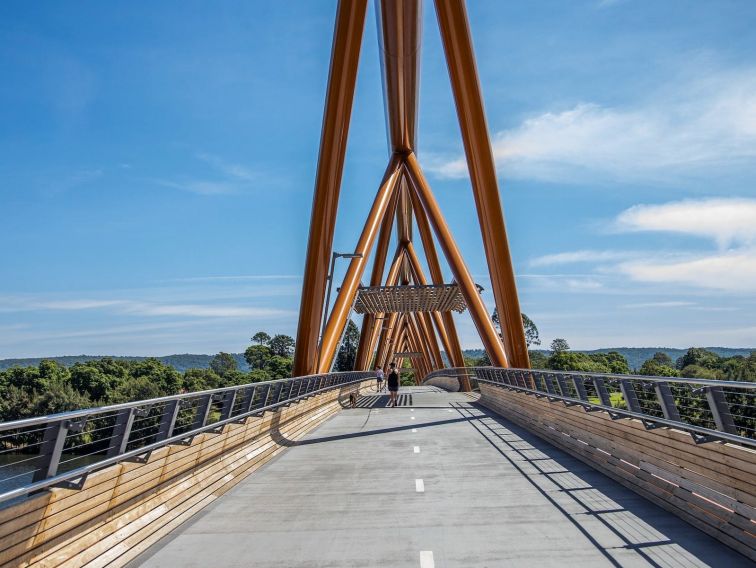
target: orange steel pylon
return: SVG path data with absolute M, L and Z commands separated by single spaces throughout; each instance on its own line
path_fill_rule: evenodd
M 358 65 L 368 0 L 340 0 L 337 11 L 312 211 L 293 372 L 295 376 L 329 371 L 372 250 L 376 249 L 370 277 L 370 287 L 428 283 L 412 237 L 415 220 L 432 285 L 444 284 L 434 234 L 458 285 L 489 358 L 495 366 L 529 368 L 529 360 L 492 153 L 464 0 L 434 0 L 455 102 L 496 306 L 501 320 L 501 336 L 497 332 L 415 154 L 422 8 L 420 0 L 377 0 L 386 111 L 391 151 L 389 162 L 354 252 L 362 255 L 352 258 L 328 319 L 323 336 L 318 343 L 330 259 Z M 364 371 L 373 364 L 384 366 L 405 349 L 422 354 L 413 364 L 423 375 L 444 366 L 440 351 L 443 347 L 452 366 L 465 366 L 455 325 L 451 312 L 364 314 L 355 368 Z M 389 243 L 395 225 L 398 243 L 384 282 Z

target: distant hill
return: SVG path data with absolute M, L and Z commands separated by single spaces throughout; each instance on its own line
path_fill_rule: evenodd
M 0 360 L 0 371 L 15 366 L 36 366 L 43 360 L 53 360 L 62 365 L 69 366 L 79 362 L 84 362 L 101 359 L 109 356 L 77 355 L 79 356 L 65 356 L 36 358 L 8 359 Z M 214 355 L 194 354 L 174 354 L 155 358 L 181 372 L 191 368 L 208 368 Z M 233 354 L 237 362 L 238 368 L 243 371 L 250 370 L 242 354 Z M 136 361 L 147 359 L 147 357 L 135 356 L 111 356 L 115 359 Z
M 595 353 L 607 353 L 611 351 L 615 351 L 625 356 L 631 369 L 639 369 L 645 361 L 649 359 L 657 352 L 664 352 L 674 361 L 686 353 L 687 349 L 682 349 L 663 347 L 644 347 L 640 348 L 622 347 L 615 348 L 604 348 L 593 350 L 573 350 L 573 351 L 590 354 Z M 715 347 L 706 347 L 704 348 L 715 353 L 721 357 L 745 356 L 746 357 L 756 350 L 756 348 L 737 348 Z M 484 354 L 482 350 L 464 350 L 464 356 L 472 358 L 480 357 Z M 549 350 L 539 349 L 538 351 L 547 355 L 549 354 Z
M 626 357 L 631 368 L 637 369 L 656 352 L 661 351 L 667 353 L 674 361 L 688 350 L 663 347 L 654 347 L 634 348 L 620 347 L 618 348 L 605 348 L 593 350 L 574 350 L 585 353 L 605 353 L 611 351 L 617 351 Z M 65 356 L 38 358 L 6 359 L 0 361 L 0 371 L 15 366 L 36 366 L 44 359 L 51 359 L 64 366 L 70 366 L 78 362 L 84 362 L 103 358 L 107 356 L 77 355 L 79 356 Z M 208 368 L 213 355 L 195 354 L 175 354 L 155 358 L 181 372 L 191 368 Z M 749 356 L 756 348 L 740 348 L 706 347 L 706 349 L 716 353 L 721 357 L 744 356 Z M 237 362 L 238 368 L 243 371 L 249 371 L 248 366 L 241 353 L 233 354 Z M 471 358 L 478 358 L 483 355 L 483 351 L 479 349 L 464 350 L 464 356 Z M 148 357 L 132 356 L 113 356 L 112 359 L 137 360 L 143 360 Z M 548 350 L 537 350 L 548 355 Z

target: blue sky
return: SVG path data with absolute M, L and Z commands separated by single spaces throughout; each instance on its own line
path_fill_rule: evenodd
M 294 335 L 336 2 L 295 2 L 36 3 L 9 1 L 0 5 L 0 357 L 76 354 L 160 354 L 242 350 L 257 329 Z M 577 349 L 616 346 L 756 346 L 756 33 L 756 5 L 749 0 L 712 2 L 607 0 L 520 2 L 479 0 L 469 2 L 470 17 L 523 310 L 539 325 L 544 343 L 563 336 Z M 470 268 L 484 288 L 490 289 L 432 2 L 425 2 L 418 153 Z M 387 152 L 375 22 L 372 8 L 367 21 L 334 249 L 351 251 L 385 166 Z M 465 348 L 479 346 L 472 324 L 465 315 L 457 317 Z

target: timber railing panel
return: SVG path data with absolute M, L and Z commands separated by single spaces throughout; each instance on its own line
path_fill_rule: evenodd
M 438 377 L 468 378 L 481 394 L 479 403 L 541 437 L 750 558 L 756 561 L 756 444 L 753 427 L 753 399 L 756 392 L 756 383 L 717 381 L 490 368 L 437 370 L 426 378 L 426 382 Z
M 0 512 L 0 566 L 122 566 L 291 444 L 348 404 L 349 395 L 374 382 L 371 373 L 339 373 L 267 383 L 280 391 L 274 404 L 258 404 L 256 409 L 248 411 L 246 406 L 224 419 L 222 413 L 207 413 L 207 419 L 216 421 L 185 432 L 182 437 L 168 436 L 158 443 L 145 444 L 141 452 L 125 451 L 113 461 L 107 458 L 89 465 L 89 471 L 75 479 L 64 473 L 18 502 L 9 502 Z M 242 391 L 247 385 L 208 392 L 212 395 L 230 390 Z M 201 404 L 194 404 L 195 414 L 206 412 Z M 24 493 L 22 488 L 16 488 L 13 494 Z M 47 417 L 52 422 L 60 417 Z

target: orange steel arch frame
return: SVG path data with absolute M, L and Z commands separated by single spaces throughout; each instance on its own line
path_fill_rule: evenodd
M 502 324 L 501 337 L 497 332 L 415 155 L 422 9 L 421 0 L 377 0 L 377 6 L 388 138 L 391 153 L 386 171 L 354 252 L 363 256 L 352 259 L 327 320 L 324 336 L 318 341 L 319 323 L 323 314 L 328 262 L 330 257 L 366 10 L 366 0 L 340 0 L 337 10 L 306 261 L 293 375 L 306 375 L 330 369 L 374 244 L 378 242 L 369 285 L 381 285 L 394 224 L 398 242 L 385 285 L 428 284 L 413 239 L 413 219 L 416 223 L 432 284 L 444 283 L 433 234 L 437 240 L 468 307 L 472 319 L 493 365 L 530 367 L 513 270 L 467 16 L 464 0 L 435 0 L 436 11 L 462 135 L 494 297 Z M 443 367 L 440 344 L 452 366 L 465 365 L 452 313 L 391 314 L 364 315 L 355 367 L 360 370 L 387 365 L 404 345 L 423 354 L 415 366 L 424 374 Z

